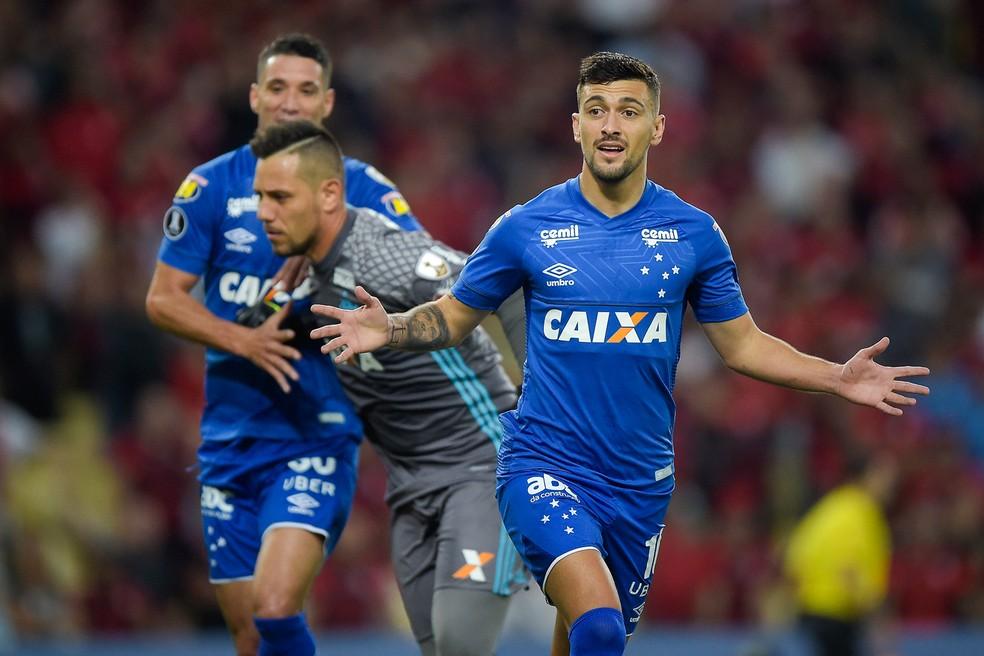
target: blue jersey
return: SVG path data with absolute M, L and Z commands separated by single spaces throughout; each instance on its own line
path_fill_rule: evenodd
M 258 198 L 252 189 L 256 160 L 248 145 L 195 168 L 180 186 L 164 219 L 164 237 L 159 252 L 159 261 L 191 274 L 203 276 L 205 306 L 217 316 L 234 322 L 238 309 L 252 305 L 268 288 L 284 260 L 274 253 L 256 214 Z M 244 437 L 287 440 L 306 439 L 353 439 L 361 435 L 362 427 L 339 382 L 330 359 L 320 354 L 319 344 L 303 335 L 293 344 L 302 352 L 302 359 L 292 364 L 301 378 L 285 395 L 270 375 L 246 360 L 219 349 L 206 350 L 206 402 L 201 427 L 203 441 L 224 440 Z M 352 205 L 372 207 L 410 230 L 421 227 L 394 186 L 372 167 L 351 158 L 345 159 L 347 201 Z M 308 312 L 310 285 L 306 282 L 295 290 L 293 312 Z
M 451 293 L 463 303 L 481 310 L 493 310 L 518 287 L 525 288 L 528 349 L 522 396 L 517 409 L 502 416 L 505 432 L 500 452 L 499 479 L 526 472 L 555 472 L 608 486 L 647 487 L 672 471 L 675 407 L 672 397 L 685 306 L 689 304 L 700 322 L 723 322 L 747 313 L 729 246 L 714 219 L 653 182 L 648 182 L 638 205 L 623 214 L 609 219 L 583 197 L 576 177 L 511 210 L 497 221 L 468 261 Z

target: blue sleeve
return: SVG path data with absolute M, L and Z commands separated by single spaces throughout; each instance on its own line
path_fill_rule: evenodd
M 491 311 L 497 309 L 506 298 L 525 284 L 527 275 L 523 265 L 523 255 L 529 242 L 528 235 L 522 235 L 523 222 L 508 212 L 496 221 L 483 240 L 468 259 L 451 292 L 459 301 L 476 309 Z
M 698 271 L 687 292 L 687 300 L 693 308 L 697 320 L 702 323 L 717 323 L 737 318 L 748 312 L 738 281 L 737 270 L 729 246 L 723 233 L 717 223 L 713 222 L 711 230 L 702 230 L 700 238 L 696 240 Z
M 382 214 L 394 222 L 401 228 L 408 231 L 422 231 L 423 227 L 413 213 L 407 201 L 393 183 L 374 167 L 355 160 L 346 160 L 346 200 L 352 206 L 370 208 Z
M 216 208 L 223 194 L 217 181 L 208 179 L 197 172 L 192 172 L 180 185 L 170 207 L 164 214 L 163 237 L 157 258 L 164 263 L 194 275 L 201 275 L 207 267 L 212 248 Z

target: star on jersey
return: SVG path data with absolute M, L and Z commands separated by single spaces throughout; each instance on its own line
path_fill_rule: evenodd
M 650 270 L 647 266 L 643 266 L 640 270 L 643 276 L 644 275 L 648 275 Z
M 655 260 L 660 263 L 663 259 L 663 255 L 661 253 L 657 253 L 655 256 Z
M 576 509 L 572 507 L 569 511 L 570 515 L 575 516 L 577 516 L 577 511 Z
M 664 280 L 668 280 L 670 276 L 671 275 L 667 272 L 663 272 L 662 277 Z
M 666 292 L 664 289 L 660 289 L 658 292 L 658 297 L 660 298 L 664 298 L 666 294 Z
M 565 529 L 565 533 L 569 535 L 570 535 L 574 533 L 574 529 L 572 527 L 568 526 Z
M 558 500 L 554 499 L 550 502 L 550 504 L 552 508 L 556 508 L 560 505 Z
M 550 519 L 549 515 L 543 515 L 543 516 L 540 521 L 545 524 L 549 522 L 551 520 Z
M 562 513 L 562 518 L 565 520 L 569 519 L 569 514 L 565 513 L 563 515 Z
M 676 266 L 672 267 L 672 269 L 673 275 L 679 274 L 680 270 L 680 267 Z

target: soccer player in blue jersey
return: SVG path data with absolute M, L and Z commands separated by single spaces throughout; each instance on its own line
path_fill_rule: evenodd
M 528 344 L 522 395 L 517 409 L 502 416 L 504 435 L 499 455 L 497 493 L 502 519 L 523 559 L 558 612 L 552 654 L 605 656 L 620 654 L 642 615 L 659 547 L 665 511 L 674 486 L 672 436 L 675 409 L 672 394 L 685 306 L 690 305 L 715 349 L 731 369 L 759 379 L 797 389 L 829 393 L 897 416 L 928 388 L 899 378 L 929 373 L 924 367 L 884 367 L 873 361 L 889 345 L 886 337 L 841 365 L 807 355 L 756 327 L 743 300 L 729 246 L 713 218 L 645 177 L 648 148 L 660 143 L 666 120 L 659 112 L 659 81 L 652 68 L 637 59 L 616 53 L 597 53 L 582 61 L 577 89 L 578 111 L 572 116 L 574 141 L 581 145 L 584 161 L 580 175 L 509 211 L 496 222 L 470 258 L 449 295 L 399 314 L 387 315 L 376 298 L 357 288 L 360 308 L 348 311 L 318 304 L 312 310 L 340 322 L 311 331 L 314 338 L 332 337 L 321 349 L 324 354 L 339 348 L 338 362 L 384 346 L 409 350 L 441 349 L 456 344 L 515 289 L 525 289 Z
M 314 654 L 315 647 L 302 611 L 304 600 L 324 559 L 336 543 L 349 513 L 355 484 L 357 450 L 363 429 L 331 366 L 308 338 L 286 324 L 290 303 L 255 329 L 236 324 L 237 313 L 264 295 L 284 262 L 273 251 L 256 214 L 257 198 L 252 188 L 256 159 L 246 145 L 194 169 L 179 187 L 164 220 L 164 237 L 146 301 L 149 318 L 164 329 L 207 346 L 206 398 L 199 458 L 204 538 L 217 597 L 239 655 Z M 321 122 L 333 109 L 334 93 L 330 86 L 331 63 L 323 46 L 310 36 L 294 34 L 277 38 L 259 54 L 257 76 L 248 96 L 260 128 L 296 119 Z M 348 203 L 373 208 L 409 231 L 421 229 L 396 187 L 371 166 L 347 157 L 344 162 Z M 305 311 L 311 285 L 302 285 L 293 291 L 293 312 Z M 190 293 L 200 277 L 204 277 L 204 304 Z

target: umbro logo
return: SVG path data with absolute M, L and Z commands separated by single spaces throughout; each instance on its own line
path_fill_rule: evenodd
M 301 514 L 309 516 L 314 516 L 312 510 L 322 504 L 306 493 L 297 493 L 287 497 L 286 500 L 292 505 L 287 509 L 289 513 L 297 514 Z
M 244 253 L 251 253 L 253 248 L 249 245 L 258 239 L 254 234 L 242 227 L 239 227 L 225 232 L 224 236 L 228 241 L 226 244 L 226 249 Z
M 556 263 L 543 270 L 543 273 L 555 279 L 546 281 L 546 285 L 551 287 L 556 286 L 573 286 L 576 282 L 572 279 L 566 279 L 567 277 L 577 272 L 577 268 L 561 263 Z

